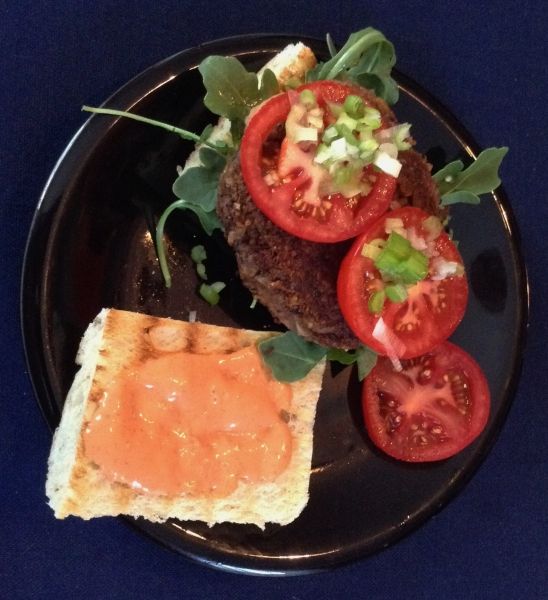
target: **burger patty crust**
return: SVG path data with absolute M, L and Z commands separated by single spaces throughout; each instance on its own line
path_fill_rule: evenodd
M 234 249 L 242 282 L 269 311 L 275 320 L 309 340 L 325 346 L 349 349 L 356 348 L 360 343 L 348 327 L 339 309 L 336 288 L 339 266 L 352 241 L 330 244 L 315 243 L 301 239 L 287 233 L 272 223 L 254 204 L 243 181 L 239 158 L 237 154 L 227 165 L 221 177 L 218 193 L 217 210 L 229 245 Z M 397 190 L 393 201 L 397 207 L 409 204 L 419 207 L 432 214 L 440 215 L 438 190 L 430 174 L 430 166 L 422 155 L 411 149 L 400 153 L 398 157 L 402 164 Z

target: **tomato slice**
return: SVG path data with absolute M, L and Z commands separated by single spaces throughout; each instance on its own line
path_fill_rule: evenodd
M 284 93 L 273 97 L 261 105 L 249 120 L 242 139 L 240 150 L 240 159 L 243 178 L 251 197 L 258 208 L 279 227 L 295 236 L 311 241 L 333 243 L 354 237 L 387 210 L 396 188 L 396 179 L 384 173 L 371 170 L 364 173 L 373 186 L 367 196 L 358 195 L 348 199 L 339 193 L 319 198 L 316 204 L 305 207 L 300 200 L 304 189 L 319 187 L 320 180 L 325 169 L 313 163 L 311 154 L 299 150 L 298 146 L 285 143 L 278 139 L 277 150 L 272 150 L 272 138 L 278 128 L 284 124 L 290 109 L 289 93 Z M 310 89 L 315 93 L 319 106 L 323 108 L 327 102 L 342 103 L 349 94 L 361 95 L 367 105 L 371 105 L 370 97 L 362 88 L 332 81 L 320 81 L 304 85 L 296 90 Z M 265 166 L 274 163 L 279 165 L 281 157 L 286 172 L 280 182 L 268 183 L 265 179 Z M 383 120 L 382 128 L 387 123 Z
M 490 409 L 490 396 L 487 382 L 479 366 L 471 356 L 454 344 L 444 342 L 434 350 L 420 357 L 402 361 L 403 371 L 397 372 L 388 358 L 382 356 L 366 379 L 363 387 L 362 404 L 365 423 L 368 434 L 375 445 L 392 457 L 409 462 L 418 462 L 442 460 L 455 454 L 470 444 L 483 430 L 488 420 Z
M 387 218 L 402 220 L 406 229 L 411 229 L 424 240 L 430 234 L 422 225 L 429 215 L 418 208 L 406 207 L 385 214 L 357 238 L 341 265 L 338 277 L 338 300 L 342 314 L 355 335 L 366 345 L 383 355 L 391 354 L 386 346 L 373 334 L 381 316 L 398 358 L 410 358 L 419 356 L 429 351 L 451 335 L 464 316 L 468 294 L 468 287 L 465 275 L 452 275 L 437 281 L 435 267 L 441 261 L 454 262 L 462 267 L 463 261 L 455 245 L 443 231 L 430 245 L 429 273 L 426 278 L 409 288 L 407 301 L 399 303 L 386 301 L 381 313 L 372 313 L 368 306 L 369 299 L 379 288 L 382 281 L 380 272 L 376 268 L 372 259 L 362 256 L 363 245 L 375 239 L 386 239 L 385 224 Z

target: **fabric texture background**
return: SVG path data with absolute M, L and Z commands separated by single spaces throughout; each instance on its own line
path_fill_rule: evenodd
M 545 175 L 548 159 L 546 140 L 548 81 L 546 66 L 548 13 L 541 2 L 388 2 L 310 2 L 278 0 L 275 4 L 238 0 L 226 4 L 208 1 L 166 0 L 160 2 L 101 0 L 59 0 L 55 2 L 7 1 L 0 4 L 0 184 L 2 337 L 0 443 L 0 595 L 7 598 L 309 598 L 546 598 L 548 537 L 546 440 L 548 433 L 546 342 L 548 338 L 546 250 L 548 213 Z M 84 120 L 81 104 L 97 105 L 144 68 L 181 50 L 211 39 L 252 32 L 299 33 L 321 37 L 328 31 L 340 43 L 350 32 L 369 25 L 379 28 L 396 45 L 399 69 L 419 82 L 458 117 L 482 147 L 507 145 L 511 148 L 502 168 L 502 178 L 520 227 L 531 287 L 530 325 L 521 380 L 510 414 L 495 446 L 474 478 L 450 505 L 405 540 L 375 556 L 320 575 L 291 578 L 255 578 L 219 572 L 191 562 L 145 538 L 116 519 L 56 521 L 45 501 L 44 482 L 51 437 L 34 399 L 23 356 L 18 311 L 20 276 L 26 237 L 40 192 L 64 146 Z

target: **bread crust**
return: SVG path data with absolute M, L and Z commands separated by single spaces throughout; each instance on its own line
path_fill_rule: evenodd
M 108 383 L 122 371 L 169 352 L 183 351 L 202 354 L 232 352 L 277 334 L 166 319 L 120 310 L 104 309 L 89 327 L 82 340 L 77 358 L 80 369 L 68 394 L 60 425 L 55 434 L 49 461 L 46 492 L 57 519 L 72 515 L 87 519 L 100 516 L 129 515 L 159 522 L 172 518 L 204 521 L 210 525 L 220 522 L 251 523 L 263 528 L 267 522 L 287 524 L 296 518 L 307 503 L 312 451 L 312 439 L 317 400 L 320 393 L 325 361 L 315 367 L 306 378 L 292 384 L 293 396 L 289 425 L 292 436 L 293 448 L 290 463 L 286 470 L 273 482 L 257 484 L 240 483 L 234 493 L 224 498 L 215 498 L 186 495 L 172 497 L 140 492 L 123 483 L 112 482 L 103 475 L 99 466 L 89 461 L 84 453 L 82 433 L 86 424 L 93 416 L 97 403 Z

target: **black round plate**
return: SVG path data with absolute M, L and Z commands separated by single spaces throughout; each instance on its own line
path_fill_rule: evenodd
M 38 205 L 27 246 L 22 289 L 22 323 L 28 363 L 38 401 L 50 428 L 57 426 L 64 399 L 76 369 L 74 361 L 78 343 L 86 327 L 102 307 L 113 307 L 184 319 L 195 309 L 203 322 L 260 329 L 275 327 L 263 308 L 249 309 L 251 297 L 238 280 L 235 262 L 221 236 L 205 237 L 190 215 L 174 215 L 168 229 L 174 285 L 169 291 L 162 285 L 149 232 L 155 217 L 172 199 L 171 187 L 178 164 L 183 164 L 193 145 L 168 132 L 128 120 L 94 116 L 86 122 L 65 150 L 49 180 Z M 318 405 L 309 503 L 299 518 L 286 527 L 268 525 L 264 531 L 252 526 L 222 524 L 209 528 L 204 523 L 171 521 L 161 525 L 137 519 L 134 525 L 175 550 L 211 566 L 243 572 L 285 574 L 316 571 L 374 553 L 406 535 L 455 496 L 482 461 L 494 441 L 506 415 L 518 377 L 527 315 L 527 285 L 514 219 L 502 189 L 476 207 L 454 207 L 451 225 L 468 269 L 471 294 L 466 316 L 452 339 L 478 359 L 488 379 L 492 395 L 492 414 L 484 434 L 471 446 L 453 458 L 434 464 L 415 465 L 394 461 L 375 450 L 365 436 L 360 411 L 360 387 L 353 368 L 329 370 Z M 144 71 L 108 100 L 108 107 L 129 110 L 198 132 L 214 119 L 201 104 L 204 92 L 196 66 L 209 54 L 236 55 L 250 68 L 256 69 L 295 37 L 262 35 L 224 39 L 180 53 Z M 477 146 L 456 119 L 413 81 L 396 73 L 402 96 L 395 109 L 401 121 L 411 121 L 419 150 L 426 153 L 435 169 L 460 156 L 469 161 Z M 187 251 L 197 243 L 206 243 L 211 277 L 229 282 L 220 306 L 211 308 L 196 295 L 197 279 Z M 321 57 L 326 55 L 325 43 L 304 39 Z

